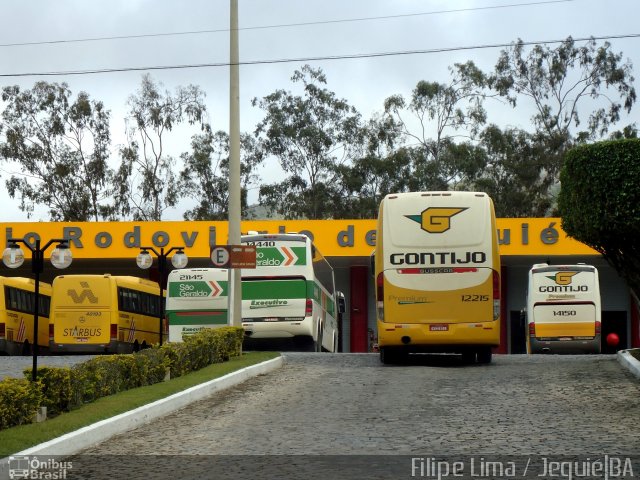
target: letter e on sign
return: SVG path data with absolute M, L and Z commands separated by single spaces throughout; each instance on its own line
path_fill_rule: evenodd
M 224 268 L 228 266 L 230 258 L 229 252 L 226 246 L 215 246 L 212 250 L 211 255 L 211 259 L 214 266 L 220 268 Z

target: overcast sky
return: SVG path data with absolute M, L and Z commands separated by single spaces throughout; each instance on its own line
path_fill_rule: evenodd
M 448 66 L 472 60 L 482 69 L 490 72 L 502 48 L 466 48 L 508 44 L 519 38 L 529 43 L 576 38 L 619 36 L 639 34 L 640 0 L 392 0 L 239 0 L 240 60 L 252 64 L 240 66 L 241 131 L 252 131 L 263 113 L 250 102 L 255 97 L 261 98 L 280 88 L 296 91 L 289 78 L 305 63 L 324 69 L 329 89 L 358 109 L 365 119 L 382 109 L 383 100 L 393 94 L 408 95 L 419 80 L 449 82 Z M 192 65 L 213 65 L 199 68 L 166 68 L 149 71 L 154 79 L 173 92 L 178 85 L 197 84 L 204 90 L 212 128 L 228 131 L 229 55 L 229 0 L 21 0 L 0 0 L 2 27 L 0 31 L 0 86 L 15 85 L 30 89 L 36 81 L 67 82 L 73 92 L 86 91 L 94 99 L 103 101 L 112 114 L 111 125 L 115 144 L 122 142 L 127 98 L 138 90 L 143 70 L 93 74 L 47 76 L 43 73 Z M 609 40 L 615 52 L 621 52 L 633 62 L 636 77 L 640 79 L 640 37 Z M 530 111 L 523 106 L 515 111 L 497 109 L 490 121 L 528 129 Z M 1 193 L 3 211 L 0 222 L 28 220 L 16 201 Z M 354 59 L 310 60 L 314 58 L 381 53 L 423 51 L 452 49 L 441 53 L 404 54 Z M 4 182 L 16 168 L 0 164 L 0 191 L 4 192 Z M 172 153 L 177 157 L 189 144 L 189 135 L 171 140 L 186 147 Z M 620 125 L 639 121 L 639 106 Z M 167 220 L 182 220 L 181 210 L 165 214 Z M 31 220 L 47 220 L 46 209 L 40 209 Z M 267 178 L 274 165 L 266 165 L 261 173 Z

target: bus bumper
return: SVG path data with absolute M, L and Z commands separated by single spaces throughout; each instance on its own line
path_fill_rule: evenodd
M 49 351 L 52 353 L 64 353 L 75 354 L 73 353 L 90 354 L 117 353 L 130 353 L 134 350 L 131 344 L 125 344 L 122 342 L 115 341 L 105 344 L 58 344 L 51 341 L 49 345 Z
M 591 339 L 569 339 L 565 340 L 555 339 L 538 339 L 534 337 L 530 337 L 530 352 L 533 354 L 541 353 L 556 354 L 566 354 L 587 353 L 597 354 L 601 353 L 601 339 L 599 335 Z
M 243 319 L 242 326 L 245 331 L 245 338 L 260 339 L 292 338 L 301 336 L 314 337 L 313 321 L 312 317 L 307 317 L 302 320 L 297 320 L 293 321 L 289 320 L 268 321 L 253 322 L 248 319 Z
M 387 323 L 378 321 L 378 341 L 379 347 L 402 347 L 406 352 L 461 353 L 467 351 L 471 347 L 487 346 L 494 347 L 500 346 L 500 325 L 499 321 L 472 323 L 446 324 L 409 324 Z

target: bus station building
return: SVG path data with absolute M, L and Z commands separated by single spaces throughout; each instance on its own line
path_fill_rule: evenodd
M 560 218 L 498 218 L 497 223 L 501 260 L 502 311 L 501 344 L 496 353 L 525 354 L 526 325 L 521 313 L 525 309 L 528 272 L 535 263 L 562 264 L 587 263 L 599 269 L 602 303 L 602 353 L 613 353 L 620 349 L 640 347 L 640 322 L 638 308 L 626 283 L 598 252 L 567 236 L 562 229 Z M 41 281 L 51 282 L 55 276 L 63 274 L 95 274 L 130 275 L 159 280 L 156 258 L 151 270 L 140 270 L 136 264 L 136 257 L 143 247 L 153 247 L 159 252 L 182 246 L 189 259 L 188 267 L 213 267 L 210 255 L 213 246 L 227 244 L 228 223 L 223 221 L 168 221 L 146 222 L 125 221 L 121 222 L 34 222 L 0 223 L 5 246 L 11 238 L 24 239 L 32 244 L 38 237 L 43 245 L 52 239 L 68 239 L 73 257 L 72 266 L 62 271 L 53 267 L 48 260 L 49 252 L 45 252 L 45 267 L 40 277 Z M 280 233 L 296 232 L 311 235 L 316 246 L 334 268 L 336 289 L 345 295 L 347 307 L 341 322 L 340 352 L 368 352 L 373 350 L 376 340 L 374 281 L 370 266 L 370 255 L 375 250 L 376 220 L 251 220 L 241 222 L 241 232 Z M 4 266 L 3 276 L 32 276 L 30 254 L 25 248 L 25 264 L 18 269 L 12 270 Z M 610 333 L 615 333 L 620 341 L 617 345 L 609 345 L 605 340 Z

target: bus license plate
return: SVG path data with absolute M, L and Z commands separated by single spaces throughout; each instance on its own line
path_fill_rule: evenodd
M 443 324 L 439 325 L 430 325 L 429 329 L 431 330 L 429 331 L 448 331 L 448 325 L 446 324 Z

